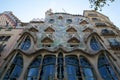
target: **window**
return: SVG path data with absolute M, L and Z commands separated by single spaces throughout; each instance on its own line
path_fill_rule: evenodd
M 22 42 L 21 47 L 22 50 L 28 50 L 30 48 L 31 44 L 31 42 L 30 37 L 26 37 L 26 39 Z
M 48 55 L 44 57 L 43 61 L 43 65 L 42 70 L 40 76 L 40 80 L 53 80 L 55 75 L 55 69 L 56 57 L 53 55 Z
M 101 33 L 104 35 L 115 35 L 115 34 L 112 30 L 102 29 Z
M 19 77 L 23 67 L 23 60 L 22 55 L 18 54 L 14 59 L 10 67 L 7 71 L 5 75 L 3 80 L 17 80 L 18 76 Z
M 95 23 L 96 26 L 99 27 L 97 26 L 103 27 L 108 26 L 104 23 Z
M 90 41 L 90 45 L 92 49 L 96 51 L 100 49 L 100 45 L 99 42 L 94 38 L 96 37 L 92 37 L 92 39 Z
M 102 33 L 109 33 L 109 30 L 105 29 L 104 30 L 103 28 Z
M 98 18 L 92 18 L 93 21 L 98 21 Z
M 37 79 L 38 75 L 41 62 L 41 56 L 39 56 L 36 58 L 35 59 L 31 64 L 28 69 L 27 80 L 39 80 Z
M 103 54 L 99 56 L 98 61 L 98 68 L 101 75 L 104 80 L 118 80 L 118 79 L 112 67 L 109 62 L 107 56 L 106 58 Z
M 5 36 L 0 36 L 0 41 L 4 41 Z
M 72 23 L 72 19 L 67 19 L 67 23 L 70 24 Z
M 8 41 L 11 36 L 0 36 L 0 41 Z
M 114 38 L 112 38 L 108 39 L 109 42 L 111 47 L 118 47 L 119 49 L 120 45 L 120 42 L 118 41 Z
M 67 56 L 65 57 L 66 67 L 68 80 L 82 80 L 82 79 L 79 66 L 79 62 L 76 56 Z
M 4 41 L 8 41 L 11 36 L 6 36 L 4 40 Z
M 54 23 L 54 19 L 50 19 L 49 22 L 50 23 Z
M 58 62 L 57 75 L 57 76 L 59 80 L 63 80 L 64 76 L 64 72 L 63 61 L 63 54 L 61 53 L 59 53 L 57 62 Z
M 87 60 L 88 59 L 85 59 L 82 55 L 80 58 L 80 63 L 83 73 L 84 79 L 87 80 L 95 80 L 95 79 L 92 66 L 91 66 Z

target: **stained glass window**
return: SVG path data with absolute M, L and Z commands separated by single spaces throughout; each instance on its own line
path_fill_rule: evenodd
M 106 58 L 103 54 L 99 56 L 98 61 L 98 68 L 101 75 L 104 80 L 118 80 L 118 79 L 114 71 L 107 58 L 107 56 Z
M 90 45 L 92 49 L 96 51 L 100 49 L 100 43 L 93 37 L 90 41 Z
M 31 64 L 28 69 L 27 80 L 39 80 L 37 79 L 38 75 L 41 62 L 41 56 L 39 56 L 36 58 L 35 59 Z
M 52 55 L 48 55 L 44 57 L 42 70 L 40 76 L 40 80 L 54 80 L 55 73 L 55 69 L 56 57 Z
M 76 56 L 66 56 L 65 59 L 66 64 L 66 68 L 67 72 L 68 80 L 82 80 L 82 79 L 79 66 L 79 62 Z
M 30 48 L 31 44 L 31 42 L 30 37 L 26 37 L 26 39 L 22 42 L 21 47 L 22 50 L 28 50 Z
M 84 79 L 87 80 L 95 80 L 94 73 L 93 72 L 93 68 L 92 67 L 86 59 L 85 57 L 81 56 L 80 59 L 80 63 L 83 73 Z
M 10 67 L 7 71 L 5 75 L 3 80 L 17 80 L 18 76 L 19 77 L 23 67 L 23 60 L 22 55 L 18 54 L 14 59 Z

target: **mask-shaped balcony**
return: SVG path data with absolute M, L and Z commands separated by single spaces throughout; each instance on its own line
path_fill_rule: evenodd
M 98 22 L 100 23 L 95 23 L 95 26 L 98 27 L 104 27 L 108 26 L 104 23 Z
M 111 42 L 110 40 L 109 42 L 112 49 L 120 49 L 120 41 L 115 40 L 113 41 Z
M 46 38 L 42 39 L 40 45 L 39 43 L 40 47 L 44 48 L 48 48 L 53 47 L 53 45 L 54 41 L 48 37 L 44 37 Z
M 75 48 L 80 47 L 80 43 L 79 39 L 78 39 L 75 37 L 71 38 L 67 41 L 67 47 L 69 47 L 73 48 L 74 47 Z
M 113 47 L 119 47 L 120 49 L 120 42 L 110 42 L 110 46 Z
M 104 29 L 101 31 L 101 35 L 106 36 L 115 36 L 115 33 L 111 30 Z

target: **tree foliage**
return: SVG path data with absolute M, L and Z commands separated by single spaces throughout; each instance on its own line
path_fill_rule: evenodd
M 108 5 L 116 0 L 89 0 L 91 7 L 95 9 L 96 10 L 102 10 L 102 6 L 103 7 L 106 5 L 110 6 Z

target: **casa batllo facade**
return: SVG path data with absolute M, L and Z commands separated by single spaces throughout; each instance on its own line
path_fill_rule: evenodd
M 38 19 L 34 19 L 28 23 L 24 23 L 19 21 L 16 26 L 12 27 L 12 25 L 5 24 L 3 28 L 3 24 L 0 33 L 1 36 L 6 35 L 6 34 L 11 36 L 7 38 L 0 37 L 1 44 L 0 45 L 0 76 L 0 80 L 120 80 L 120 32 L 118 28 L 110 21 L 108 17 L 102 14 L 95 11 L 89 10 L 85 10 L 83 14 L 84 15 L 75 15 L 67 13 L 53 13 L 52 10 L 48 10 L 45 14 L 45 18 L 44 20 Z M 5 18 L 3 22 L 4 23 L 8 19 Z M 0 18 L 1 22 L 3 21 Z

